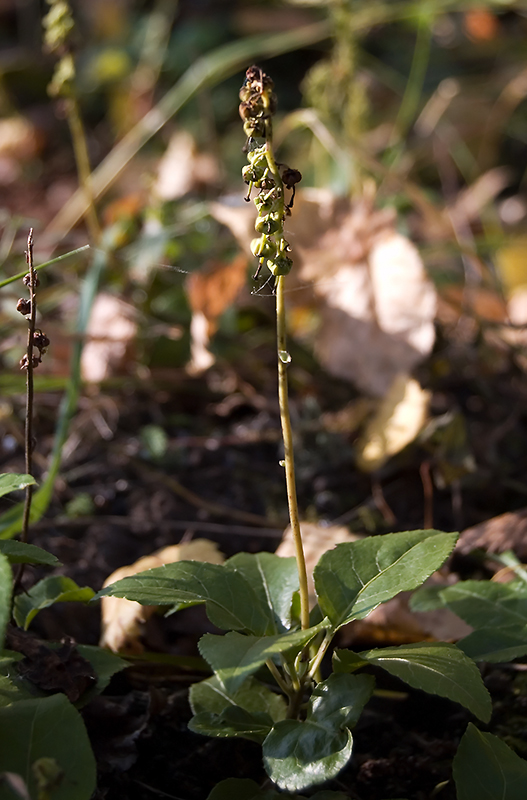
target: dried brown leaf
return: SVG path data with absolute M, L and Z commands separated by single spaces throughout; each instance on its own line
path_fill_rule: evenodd
M 436 303 L 435 289 L 426 276 L 420 256 L 412 243 L 395 230 L 393 210 L 374 210 L 372 192 L 370 188 L 362 198 L 354 203 L 322 191 L 309 190 L 298 192 L 293 213 L 286 221 L 286 236 L 293 249 L 294 268 L 288 279 L 288 289 L 312 285 L 311 304 L 317 309 L 320 321 L 314 342 L 315 351 L 325 369 L 338 377 L 352 381 L 362 390 L 377 396 L 383 396 L 398 373 L 411 371 L 431 350 L 435 339 L 434 322 Z M 228 226 L 246 252 L 254 235 L 254 209 L 251 205 L 217 204 L 210 208 L 216 219 Z M 287 296 L 289 304 L 305 304 L 306 292 L 291 291 Z
M 219 317 L 235 300 L 246 282 L 247 259 L 241 254 L 228 263 L 213 263 L 201 271 L 192 273 L 186 281 L 187 296 L 193 313 L 191 324 L 191 362 L 188 369 L 195 374 L 205 370 L 214 363 L 214 358 L 208 349 L 210 338 L 216 331 Z
M 387 394 L 381 402 L 377 411 L 366 427 L 358 446 L 357 462 L 360 469 L 370 472 L 380 468 L 388 459 L 399 452 L 415 439 L 426 422 L 430 398 L 430 393 L 422 388 L 418 382 L 405 375 L 399 375 L 395 379 Z
M 83 350 L 81 362 L 82 377 L 85 381 L 97 383 L 109 378 L 116 373 L 126 372 L 137 330 L 136 313 L 132 306 L 111 294 L 101 293 L 97 297 L 94 303 L 87 329 L 87 342 Z
M 464 555 L 469 554 L 472 550 L 480 548 L 492 553 L 501 553 L 507 550 L 513 550 L 522 563 L 527 561 L 527 508 L 518 511 L 505 513 L 468 528 L 461 533 L 456 546 L 456 551 Z

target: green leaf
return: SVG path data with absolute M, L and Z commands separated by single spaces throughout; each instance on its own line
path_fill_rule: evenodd
M 58 602 L 82 602 L 86 603 L 93 598 L 95 593 L 88 587 L 80 587 L 71 579 L 64 576 L 51 576 L 40 581 L 26 593 L 21 593 L 15 598 L 14 607 L 14 617 L 17 624 L 27 630 L 28 626 L 39 611 Z
M 332 674 L 329 678 L 317 685 L 312 693 L 307 718 L 330 729 L 344 726 L 352 728 L 356 725 L 365 705 L 372 695 L 375 685 L 375 680 L 372 676 L 366 675 L 353 676 L 345 674 Z
M 356 619 L 362 619 L 380 604 L 392 598 L 402 591 L 414 589 L 442 565 L 454 547 L 457 537 L 456 533 L 443 533 L 433 530 L 424 530 L 369 537 L 359 541 L 337 545 L 334 549 L 323 554 L 314 571 L 315 586 L 321 608 L 336 628 Z
M 12 540 L 0 540 L 0 553 L 3 553 L 8 559 L 10 563 L 16 563 L 39 564 L 50 566 L 60 566 L 61 563 L 55 556 L 43 549 L 34 545 Z
M 205 712 L 219 714 L 226 708 L 236 705 L 249 712 L 263 711 L 267 713 L 273 722 L 285 718 L 287 708 L 284 698 L 272 691 L 258 680 L 250 678 L 232 695 L 228 694 L 218 677 L 214 676 L 191 686 L 189 694 L 190 705 L 194 714 Z
M 524 800 L 527 795 L 527 762 L 521 758 L 500 739 L 492 734 L 481 732 L 470 722 L 467 730 L 462 738 L 453 762 L 453 775 L 456 786 L 458 800 L 511 800 Z
M 426 612 L 446 607 L 446 603 L 441 596 L 442 589 L 446 588 L 446 584 L 435 584 L 421 587 L 412 594 L 409 601 L 409 605 L 412 611 L 419 612 Z
M 23 489 L 29 485 L 34 485 L 36 482 L 32 475 L 25 474 L 6 473 L 0 475 L 0 497 L 1 497 L 11 492 Z
M 102 590 L 96 597 L 109 596 L 125 597 L 145 605 L 176 605 L 180 603 L 205 603 L 207 614 L 212 623 L 221 629 L 247 630 L 259 636 L 272 632 L 272 626 L 265 608 L 261 606 L 258 596 L 240 572 L 227 569 L 223 566 L 204 562 L 181 561 L 150 570 L 124 579 Z
M 450 609 L 470 625 L 475 628 L 487 627 L 494 628 L 527 625 L 527 585 L 521 579 L 505 584 L 488 581 L 464 581 L 441 590 L 441 596 Z
M 31 685 L 19 676 L 14 665 L 23 658 L 22 654 L 9 651 L 4 651 L 0 658 L 0 707 L 8 706 L 15 702 L 33 698 L 42 694 L 37 690 L 31 692 Z
M 334 777 L 345 767 L 351 756 L 353 739 L 349 729 L 329 731 L 326 727 L 311 721 L 283 720 L 275 725 L 263 743 L 264 764 L 269 777 L 281 788 L 290 791 L 297 791 L 326 781 Z
M 207 712 L 201 712 L 194 716 L 188 724 L 189 729 L 193 732 L 208 736 L 221 737 L 241 737 L 261 744 L 269 733 L 273 724 L 270 716 L 264 712 L 249 712 L 235 705 L 225 708 L 219 715 Z
M 240 572 L 252 587 L 258 596 L 263 607 L 269 608 L 271 618 L 275 624 L 275 633 L 289 629 L 291 624 L 291 608 L 293 595 L 299 588 L 298 571 L 295 558 L 282 558 L 271 553 L 262 552 L 257 554 L 239 553 L 225 563 L 225 567 Z
M 51 793 L 54 800 L 90 800 L 96 786 L 96 765 L 84 724 L 79 713 L 62 693 L 48 697 L 21 701 L 0 710 L 0 772 L 8 771 L 19 774 L 28 785 L 32 800 L 37 800 L 37 787 L 32 767 L 37 760 L 44 758 L 54 760 L 61 773 L 61 779 Z
M 304 646 L 323 628 L 322 624 L 312 628 L 294 632 L 262 637 L 245 635 L 237 632 L 231 632 L 221 636 L 210 634 L 206 634 L 201 638 L 198 646 L 201 654 L 210 664 L 224 686 L 228 693 L 232 694 L 241 686 L 243 682 L 269 659 L 294 647 L 298 648 Z
M 94 696 L 101 693 L 109 685 L 111 677 L 118 672 L 130 666 L 129 662 L 102 648 L 96 646 L 86 645 L 77 645 L 76 647 L 81 656 L 90 662 L 97 676 L 97 681 L 94 687 L 85 692 L 80 701 L 75 705 L 78 707 L 86 705 Z
M 381 667 L 391 674 L 401 679 L 414 688 L 442 696 L 459 703 L 468 709 L 483 721 L 489 721 L 492 711 L 491 698 L 481 678 L 480 672 L 472 660 L 454 645 L 441 642 L 417 643 L 394 647 L 380 648 L 362 652 L 358 656 L 370 664 Z M 339 650 L 335 654 L 335 670 L 345 669 L 349 651 Z M 356 670 L 356 654 L 350 653 L 351 668 Z
M 4 555 L 0 554 L 0 649 L 4 648 L 3 647 L 6 627 L 11 615 L 12 574 L 8 560 Z
M 457 645 L 467 656 L 475 661 L 498 662 L 506 662 L 522 656 L 527 655 L 527 625 L 521 626 L 513 625 L 508 627 L 492 628 L 480 628 L 460 640 Z
M 285 720 L 274 725 L 263 745 L 264 762 L 269 776 L 280 788 L 295 791 L 324 782 L 336 776 L 349 760 L 352 749 L 352 736 L 348 726 L 354 726 L 373 691 L 374 679 L 367 675 L 355 676 L 341 674 L 330 676 L 327 680 L 318 684 L 310 699 L 306 721 Z

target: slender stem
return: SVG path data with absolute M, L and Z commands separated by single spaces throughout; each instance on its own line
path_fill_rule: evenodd
M 320 670 L 320 666 L 327 650 L 332 641 L 335 631 L 327 630 L 323 640 L 319 647 L 315 656 L 311 663 L 311 665 L 308 675 L 317 681 L 321 681 Z
M 96 244 L 101 240 L 101 230 L 98 220 L 94 202 L 94 194 L 91 179 L 91 169 L 86 141 L 86 136 L 76 96 L 70 96 L 67 101 L 67 117 L 72 139 L 80 186 L 83 189 L 86 201 L 86 208 L 85 212 L 86 222 L 92 239 Z
M 266 665 L 271 673 L 276 682 L 284 694 L 289 697 L 291 696 L 291 686 L 288 685 L 282 676 L 279 670 L 272 660 L 271 658 L 266 661 Z
M 27 350 L 26 404 L 25 427 L 25 470 L 28 475 L 32 474 L 32 457 L 34 444 L 33 437 L 33 416 L 34 394 L 33 344 L 36 325 L 37 304 L 36 299 L 36 282 L 37 278 L 33 263 L 33 229 L 30 229 L 27 241 L 27 249 L 26 254 L 29 278 L 29 289 L 31 308 L 28 327 Z M 25 488 L 25 500 L 21 538 L 23 542 L 27 542 L 33 488 L 32 484 Z
M 67 258 L 77 255 L 82 252 L 90 249 L 90 245 L 88 244 L 71 251 L 70 251 L 55 258 L 45 262 L 34 268 L 35 272 L 37 272 L 49 266 L 57 263 Z M 0 289 L 12 283 L 22 279 L 26 275 L 26 270 L 1 281 L 0 282 Z
M 29 230 L 27 242 L 26 260 L 28 265 L 30 302 L 31 306 L 28 324 L 28 331 L 26 357 L 26 398 L 25 421 L 25 471 L 27 475 L 32 475 L 34 441 L 33 429 L 34 384 L 33 375 L 34 371 L 33 360 L 34 350 L 33 346 L 36 323 L 37 304 L 36 297 L 36 285 L 37 277 L 33 262 L 33 229 Z M 32 484 L 26 487 L 20 540 L 27 543 L 34 484 Z M 26 565 L 21 563 L 16 574 L 13 587 L 13 597 L 21 583 Z
M 278 392 L 281 424 L 284 444 L 284 455 L 287 497 L 300 585 L 300 616 L 302 629 L 309 629 L 309 597 L 307 572 L 300 527 L 299 518 L 295 476 L 293 439 L 289 408 L 287 373 L 287 366 L 288 356 L 287 352 L 286 321 L 284 294 L 284 276 L 278 276 L 276 284 L 277 345 L 278 351 Z

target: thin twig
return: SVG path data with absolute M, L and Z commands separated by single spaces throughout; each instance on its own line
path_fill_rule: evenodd
M 34 347 L 33 343 L 36 327 L 37 302 L 36 297 L 36 284 L 37 278 L 33 263 L 33 229 L 31 228 L 28 235 L 26 256 L 29 278 L 29 288 L 31 308 L 28 327 L 27 350 L 27 359 L 25 436 L 25 470 L 28 475 L 32 475 L 33 460 L 32 456 L 34 447 L 33 426 L 34 382 L 34 365 L 33 361 Z M 25 488 L 25 502 L 21 538 L 23 542 L 27 542 L 33 489 L 33 483 Z
M 26 378 L 25 443 L 25 471 L 27 475 L 32 475 L 34 442 L 33 429 L 34 383 L 34 340 L 36 328 L 37 303 L 36 296 L 37 275 L 33 263 L 33 229 L 31 228 L 28 235 L 26 257 L 29 279 L 28 286 L 30 298 L 30 313 L 28 323 L 27 347 L 25 360 Z M 22 522 L 22 527 L 20 540 L 27 543 L 33 492 L 33 483 L 25 487 L 25 498 Z M 21 583 L 25 568 L 25 564 L 21 563 L 17 572 L 13 588 L 13 597 Z

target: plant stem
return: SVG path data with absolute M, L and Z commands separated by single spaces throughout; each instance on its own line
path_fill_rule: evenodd
M 81 116 L 76 96 L 70 96 L 67 100 L 66 108 L 67 118 L 70 129 L 80 186 L 84 193 L 86 205 L 85 216 L 90 235 L 94 243 L 98 243 L 101 238 L 101 229 L 99 224 L 94 202 L 94 194 L 91 179 L 91 171 L 84 127 Z
M 266 665 L 271 673 L 277 684 L 287 697 L 291 697 L 291 687 L 287 684 L 279 670 L 272 660 L 271 658 L 266 661 Z
M 33 359 L 33 344 L 36 327 L 36 314 L 37 310 L 36 293 L 36 272 L 33 265 L 33 229 L 31 228 L 28 235 L 26 256 L 30 278 L 29 289 L 31 308 L 28 327 L 27 350 L 26 408 L 25 421 L 25 470 L 28 475 L 32 475 L 32 456 L 34 444 L 33 437 L 33 408 L 34 400 Z M 27 542 L 33 489 L 33 484 L 26 486 L 21 538 L 22 542 Z
M 286 330 L 286 320 L 284 296 L 284 276 L 277 276 L 275 290 L 276 294 L 277 337 L 278 359 L 278 390 L 280 415 L 284 447 L 284 458 L 287 494 L 290 522 L 292 531 L 300 585 L 300 616 L 302 629 L 309 629 L 309 598 L 307 573 L 299 520 L 295 475 L 293 439 L 289 408 L 287 373 L 287 364 L 288 360 Z

